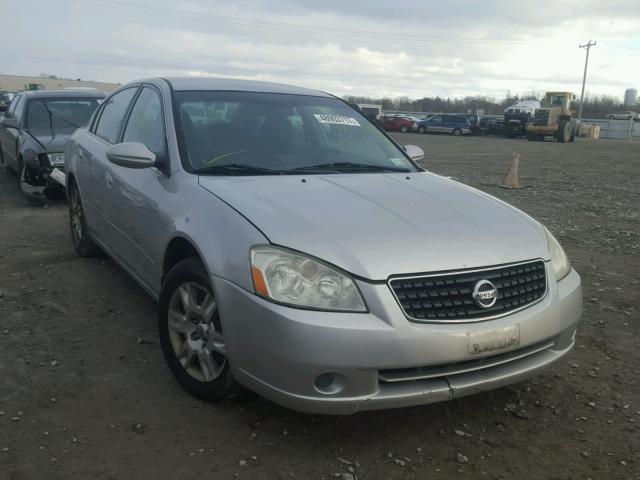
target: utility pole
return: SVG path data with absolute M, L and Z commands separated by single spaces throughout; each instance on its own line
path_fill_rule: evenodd
M 589 40 L 588 44 L 583 45 L 579 45 L 579 48 L 586 48 L 586 55 L 584 71 L 583 78 L 581 95 L 580 99 L 578 115 L 577 119 L 580 121 L 582 117 L 582 111 L 583 107 L 585 86 L 589 56 L 590 48 L 596 45 L 596 41 L 592 42 Z

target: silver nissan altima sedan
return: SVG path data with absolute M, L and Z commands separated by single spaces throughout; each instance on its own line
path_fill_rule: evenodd
M 438 402 L 502 386 L 533 376 L 562 358 L 572 348 L 582 309 L 581 281 L 557 240 L 537 221 L 507 204 L 477 190 L 423 170 L 416 162 L 422 155 L 420 148 L 398 145 L 350 105 L 324 92 L 283 85 L 239 80 L 191 78 L 151 78 L 127 84 L 111 95 L 97 110 L 88 127 L 75 132 L 65 159 L 72 239 L 78 255 L 108 254 L 159 303 L 158 326 L 162 349 L 172 373 L 185 389 L 200 398 L 215 401 L 230 398 L 242 385 L 279 404 L 302 411 L 337 414 Z

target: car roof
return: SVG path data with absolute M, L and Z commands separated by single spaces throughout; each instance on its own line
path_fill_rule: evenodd
M 168 77 L 164 78 L 172 87 L 176 91 L 204 91 L 208 90 L 221 91 L 240 91 L 264 93 L 274 93 L 304 95 L 327 97 L 332 97 L 332 95 L 322 91 L 284 84 L 239 79 L 190 77 Z
M 17 92 L 21 95 L 28 97 L 70 97 L 77 98 L 81 97 L 104 98 L 106 93 L 98 91 L 77 90 L 71 89 L 66 90 L 28 90 Z

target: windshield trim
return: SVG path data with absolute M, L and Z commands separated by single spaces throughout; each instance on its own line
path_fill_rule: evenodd
M 319 95 L 292 93 L 283 93 L 267 92 L 248 90 L 230 90 L 228 89 L 220 90 L 181 89 L 177 91 L 169 81 L 167 82 L 170 92 L 172 115 L 179 156 L 182 169 L 186 172 L 197 176 L 204 175 L 208 175 L 217 176 L 213 174 L 198 172 L 189 164 L 184 132 L 182 125 L 182 121 L 179 114 L 179 108 L 177 96 L 184 93 L 205 93 L 257 94 L 273 96 L 301 97 L 308 98 L 330 99 L 340 102 L 348 108 L 360 114 L 366 121 L 377 129 L 378 133 L 387 138 L 390 142 L 415 169 L 415 172 L 397 172 L 399 173 L 414 173 L 425 172 L 424 168 L 419 165 L 409 156 L 401 145 L 377 124 L 345 100 L 334 95 L 323 92 L 327 96 Z M 334 174 L 367 174 L 378 173 L 387 174 L 396 172 L 376 172 L 365 171 L 361 172 L 337 172 Z M 316 173 L 306 172 L 293 172 L 287 175 L 307 175 Z M 283 175 L 283 173 L 274 173 L 274 175 Z M 328 173 L 318 173 L 316 174 L 330 174 Z

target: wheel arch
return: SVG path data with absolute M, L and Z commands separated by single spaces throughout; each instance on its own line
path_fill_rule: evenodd
M 176 235 L 170 240 L 165 249 L 162 266 L 161 283 L 163 284 L 167 274 L 179 262 L 188 258 L 195 257 L 199 259 L 208 273 L 208 268 L 203 256 L 193 241 L 182 235 Z

